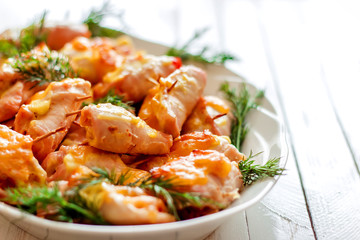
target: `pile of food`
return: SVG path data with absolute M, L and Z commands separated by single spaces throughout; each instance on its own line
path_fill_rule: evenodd
M 222 89 L 228 101 L 215 96 L 203 96 L 207 79 L 205 71 L 195 66 L 183 64 L 180 58 L 175 56 L 154 56 L 135 48 L 129 36 L 123 35 L 115 38 L 99 37 L 91 31 L 94 25 L 64 26 L 46 26 L 43 21 L 22 29 L 14 39 L 12 31 L 5 31 L 0 38 L 0 200 L 43 218 L 60 221 L 97 224 L 143 224 L 171 222 L 211 214 L 227 207 L 239 197 L 244 185 L 263 177 L 282 174 L 275 158 L 263 166 L 259 166 L 239 152 L 240 144 L 246 133 L 244 122 L 245 113 L 258 105 L 247 95 L 238 97 L 225 82 Z

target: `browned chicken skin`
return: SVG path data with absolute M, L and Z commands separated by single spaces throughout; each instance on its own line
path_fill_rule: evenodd
M 155 130 L 150 127 L 142 120 L 123 108 L 109 104 L 99 104 L 97 105 L 90 105 L 84 108 L 81 113 L 80 122 L 81 126 L 86 128 L 89 145 L 104 150 L 117 153 L 140 154 L 164 154 L 169 153 L 172 142 L 172 138 L 171 136 Z
M 45 91 L 37 93 L 32 99 L 30 103 L 22 106 L 16 116 L 14 126 L 15 130 L 20 133 L 28 135 L 35 139 L 63 127 L 63 130 L 55 133 L 45 138 L 35 142 L 33 145 L 33 153 L 40 162 L 51 152 L 55 151 L 65 136 L 67 131 L 74 120 L 76 116 L 75 115 L 67 116 L 67 114 L 79 109 L 82 103 L 83 102 L 75 99 L 87 96 L 91 94 L 91 87 L 90 83 L 81 79 L 65 79 L 59 82 L 53 82 L 47 87 Z
M 139 112 L 139 116 L 152 127 L 167 134 L 171 134 L 174 138 L 179 136 L 182 126 L 187 118 L 191 113 L 197 102 L 201 96 L 206 83 L 206 74 L 199 68 L 192 66 L 184 66 L 177 70 L 166 78 L 160 79 L 160 84 L 152 89 L 150 91 L 143 103 Z

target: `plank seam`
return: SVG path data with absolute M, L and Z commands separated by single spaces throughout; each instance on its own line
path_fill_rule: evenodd
M 331 97 L 331 93 L 326 81 L 325 73 L 324 69 L 323 64 L 320 64 L 321 78 L 325 86 L 325 89 L 327 94 L 337 122 L 338 122 L 341 131 L 349 150 L 353 160 L 353 162 L 358 173 L 360 176 L 360 167 L 357 162 L 356 159 L 355 153 L 354 151 L 351 143 L 348 136 L 347 137 L 346 131 L 344 127 L 344 125 L 335 106 L 335 104 L 333 98 Z
M 245 219 L 247 228 L 248 239 L 250 240 L 250 233 L 248 221 L 247 214 L 245 210 L 245 214 L 243 215 L 245 215 Z
M 295 225 L 301 227 L 301 228 L 310 229 L 309 227 L 298 223 L 293 220 L 292 219 L 285 216 L 277 212 L 265 204 L 263 203 L 261 204 L 268 210 L 274 214 L 287 221 L 294 224 Z
M 298 162 L 298 158 L 295 150 L 294 143 L 292 136 L 291 131 L 288 126 L 289 126 L 289 121 L 286 114 L 286 110 L 283 104 L 278 78 L 273 63 L 273 59 L 272 55 L 268 41 L 268 37 L 262 19 L 260 15 L 261 8 L 259 5 L 260 1 L 255 1 L 251 1 L 257 10 L 257 20 L 260 31 L 261 38 L 264 48 L 265 56 L 267 60 L 271 76 L 273 82 L 275 87 L 275 91 L 280 107 L 284 121 L 286 131 L 289 135 L 289 140 L 291 148 L 292 153 L 293 153 L 296 166 L 299 177 L 300 183 L 304 198 L 306 207 L 308 213 L 311 226 L 315 239 L 318 240 L 317 236 L 312 218 L 312 215 L 310 209 L 308 200 L 303 182 L 303 179 Z

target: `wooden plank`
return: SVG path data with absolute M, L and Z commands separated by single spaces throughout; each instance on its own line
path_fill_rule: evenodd
M 33 237 L 33 236 L 25 232 L 24 231 L 8 221 L 0 215 L 0 239 L 13 240 L 19 239 L 24 240 L 38 240 L 38 238 Z
M 206 36 L 208 40 L 199 44 L 212 44 L 215 49 L 227 50 L 231 49 L 231 52 L 240 53 L 243 62 L 232 65 L 232 69 L 239 73 L 248 75 L 250 79 L 254 79 L 253 83 L 260 87 L 267 86 L 271 80 L 271 75 L 267 68 L 267 64 L 262 45 L 260 33 L 258 29 L 257 20 L 248 10 L 253 7 L 249 2 L 243 1 L 238 4 L 242 5 L 239 7 L 237 2 L 231 2 L 226 6 L 220 4 L 219 1 L 213 1 L 214 6 L 208 4 L 206 8 L 202 13 L 201 21 L 190 22 L 199 15 L 198 7 L 192 5 L 193 9 L 187 3 L 183 3 L 180 13 L 180 15 L 185 21 L 179 20 L 184 25 L 180 25 L 180 33 L 177 35 L 182 36 L 182 42 L 186 41 L 195 31 L 209 25 L 214 27 Z M 293 203 L 283 210 L 286 214 L 280 217 L 266 218 L 267 215 L 275 215 L 273 207 L 271 210 L 267 209 L 263 213 L 251 212 L 248 216 L 249 219 L 256 219 L 257 222 L 251 222 L 252 228 L 250 234 L 253 239 L 261 239 L 256 233 L 261 229 L 268 228 L 270 232 L 277 225 L 288 226 L 288 228 L 282 228 L 279 235 L 288 237 L 295 236 L 299 239 L 304 239 L 313 238 L 313 234 L 307 213 L 296 169 L 288 175 L 296 179 L 294 186 L 287 188 L 287 191 L 297 196 L 301 201 Z M 206 239 L 246 239 L 250 236 L 240 234 L 233 230 L 237 229 L 243 234 L 247 233 L 246 219 L 240 218 L 237 222 L 229 221 Z M 218 10 L 231 11 L 229 10 L 237 11 L 236 14 L 227 14 L 224 19 L 225 26 L 221 27 L 216 25 L 216 19 L 225 16 L 225 14 L 220 13 L 214 14 Z M 286 217 L 290 211 L 285 209 L 291 209 L 297 213 L 292 215 L 300 218 L 290 221 Z M 236 31 L 227 31 L 223 30 L 224 36 L 216 36 L 221 32 L 220 29 L 230 29 L 235 28 L 234 23 L 236 23 Z M 268 86 L 268 95 L 274 95 L 274 91 L 269 90 L 271 86 Z M 232 224 L 239 227 L 230 231 L 227 229 L 233 229 L 228 224 Z M 219 39 L 223 39 L 224 41 L 222 46 L 217 45 Z M 213 12 L 215 17 L 206 17 Z M 238 36 L 241 31 L 246 37 Z M 241 19 L 233 18 L 238 15 Z M 261 228 L 258 222 L 262 222 Z M 215 41 L 209 43 L 210 39 Z M 243 58 L 242 53 L 246 53 Z M 275 194 L 276 197 L 282 197 Z M 265 203 L 270 200 L 264 200 Z M 283 205 L 277 206 L 283 208 Z M 298 231 L 299 225 L 301 229 Z M 189 23 L 183 23 L 184 21 Z M 282 189 L 280 185 L 279 189 Z
M 312 5 L 313 1 L 259 1 L 260 20 L 263 25 L 263 35 L 266 42 L 268 42 L 267 51 L 269 60 L 272 64 L 273 72 L 286 116 L 291 135 L 291 140 L 301 175 L 317 238 L 322 239 L 360 239 L 359 221 L 360 217 L 360 210 L 358 202 L 360 195 L 360 179 L 350 150 L 347 145 L 333 109 L 323 77 L 321 66 L 321 54 L 317 51 L 320 46 L 313 38 L 309 31 L 311 23 L 304 21 L 304 14 Z M 327 8 L 321 8 L 319 15 Z M 338 44 L 333 48 L 340 48 Z
M 156 22 L 172 19 L 166 23 L 162 23 L 161 27 L 154 29 L 150 21 L 144 23 L 139 21 L 133 22 L 140 14 L 133 9 L 125 14 L 125 20 L 131 21 L 129 27 L 148 39 L 155 40 L 171 45 L 175 39 L 186 40 L 193 34 L 194 30 L 210 25 L 214 26 L 207 36 L 205 40 L 219 50 L 228 50 L 233 52 L 241 58 L 242 62 L 227 65 L 232 69 L 242 74 L 259 87 L 267 87 L 267 93 L 273 101 L 276 100 L 276 93 L 273 89 L 271 72 L 265 57 L 261 33 L 258 28 L 256 13 L 251 1 L 219 1 L 213 0 L 210 5 L 208 1 L 173 1 L 168 5 L 161 8 L 160 15 L 151 11 L 146 11 L 153 6 L 159 6 L 167 1 L 161 1 L 143 6 L 144 12 L 142 19 L 148 19 L 156 17 Z M 281 179 L 276 188 L 258 205 L 247 211 L 247 217 L 243 214 L 236 216 L 213 233 L 207 239 L 236 239 L 240 237 L 244 239 L 260 239 L 257 233 L 264 230 L 271 231 L 278 231 L 276 235 L 269 235 L 274 237 L 279 236 L 289 239 L 292 237 L 304 239 L 312 235 L 309 219 L 306 214 L 304 200 L 302 196 L 301 188 L 294 163 L 291 164 L 288 175 Z M 293 205 L 282 205 L 289 202 L 280 201 L 283 195 L 296 195 Z M 224 10 L 221 16 L 214 13 L 220 9 Z M 135 1 L 132 5 L 138 7 L 141 1 Z M 221 25 L 216 23 L 224 16 L 224 21 Z M 305 219 L 301 221 L 293 216 L 298 216 Z M 73 7 L 80 11 L 79 5 Z M 27 12 L 29 7 L 23 7 Z M 249 225 L 249 231 L 247 227 L 247 220 Z M 170 13 L 165 9 L 171 9 Z M 290 162 L 295 160 L 289 158 Z M 169 17 L 169 13 L 174 15 Z M 256 210 L 261 207 L 261 211 Z M 300 226 L 300 230 L 296 229 Z
M 263 200 L 246 211 L 249 230 L 250 239 L 313 239 L 314 237 L 307 210 L 297 170 L 291 150 L 290 151 L 287 167 L 286 175 L 281 177 L 279 181 L 274 188 Z M 273 83 L 273 78 L 265 52 L 265 48 L 259 27 L 257 15 L 258 9 L 253 5 L 251 1 L 227 1 L 225 24 L 229 29 L 238 29 L 235 31 L 226 31 L 227 48 L 238 51 L 242 61 L 237 67 L 237 69 L 233 66 L 233 70 L 241 72 L 249 81 L 253 82 L 260 88 L 265 88 L 267 95 L 279 110 L 279 114 L 282 115 Z
M 203 240 L 230 240 L 235 239 L 248 240 L 249 236 L 247 226 L 245 212 L 243 212 L 236 215 L 230 219 L 216 230 L 206 238 Z
M 192 50 L 196 51 L 203 46 L 209 46 L 210 49 L 217 51 L 225 50 L 222 40 L 225 37 L 221 35 L 221 29 L 224 29 L 223 23 L 218 20 L 224 17 L 223 12 L 224 3 L 220 1 L 207 1 L 203 0 L 201 1 L 181 1 L 179 4 L 178 21 L 179 25 L 177 42 L 179 46 L 192 37 L 195 31 L 208 27 L 209 29 L 207 33 L 197 43 Z M 243 212 L 235 216 L 225 223 L 204 240 L 243 239 L 249 239 L 247 223 L 246 221 L 245 212 Z
M 314 234 L 312 229 L 304 200 L 298 175 L 293 156 L 294 155 L 290 154 L 286 169 L 285 175 L 280 178 L 278 182 L 267 196 L 262 201 L 248 209 L 246 212 L 249 225 L 250 239 L 297 239 L 301 240 L 306 239 L 314 239 Z
M 222 15 L 219 18 L 223 17 L 223 26 L 213 25 L 216 31 L 225 35 L 217 37 L 222 39 L 223 43 L 214 47 L 219 49 L 231 51 L 241 58 L 241 62 L 227 65 L 233 70 L 243 75 L 250 81 L 260 88 L 266 88 L 268 97 L 276 104 L 276 94 L 272 82 L 272 76 L 267 61 L 256 14 L 257 10 L 250 1 L 221 1 L 223 5 L 219 4 L 220 1 L 212 1 L 216 6 L 216 10 L 224 11 L 216 14 Z M 282 177 L 275 187 L 265 199 L 246 212 L 249 231 L 249 235 L 250 239 L 265 239 L 263 233 L 273 232 L 276 228 L 276 234 L 268 235 L 268 239 L 280 239 L 277 237 L 301 239 L 310 239 L 314 237 L 309 218 L 307 214 L 306 207 L 299 179 L 293 157 L 289 157 L 289 170 L 286 176 Z M 188 23 L 181 27 L 181 36 L 190 36 L 195 30 L 212 23 L 216 16 L 212 17 L 202 17 L 203 26 L 198 21 L 192 25 Z M 196 10 L 188 10 L 189 6 L 184 3 L 182 15 L 182 18 L 193 19 L 199 14 Z M 234 234 L 232 238 L 214 238 L 217 239 L 234 239 L 238 237 Z M 263 207 L 261 211 L 256 211 L 259 207 Z M 292 196 L 292 198 L 285 198 L 282 196 Z M 213 40 L 213 37 L 209 37 L 208 40 Z
M 304 20 L 309 27 L 309 31 L 316 40 L 323 70 L 323 78 L 326 83 L 334 105 L 339 122 L 342 126 L 345 135 L 351 148 L 358 170 L 360 166 L 360 115 L 356 110 L 360 101 L 360 96 L 358 92 L 360 88 L 360 31 L 359 27 L 360 17 L 358 13 L 360 6 L 358 1 L 343 1 L 339 2 L 331 1 L 326 4 L 326 10 L 322 9 L 323 5 L 318 2 L 314 3 L 311 8 L 306 8 L 304 15 Z M 335 18 L 332 16 L 335 11 L 340 17 Z M 321 11 L 321 18 L 319 18 L 317 13 Z M 327 27 L 321 27 L 325 25 L 325 22 Z

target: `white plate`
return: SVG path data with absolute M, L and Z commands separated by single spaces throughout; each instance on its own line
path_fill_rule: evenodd
M 202 239 L 212 232 L 229 218 L 256 203 L 268 193 L 279 177 L 275 177 L 256 182 L 242 192 L 240 198 L 232 203 L 230 207 L 217 213 L 189 220 L 171 223 L 135 226 L 104 226 L 64 223 L 42 219 L 26 213 L 0 202 L 0 214 L 8 220 L 21 228 L 25 231 L 41 239 L 68 240 L 114 239 L 129 240 L 138 240 L 142 239 L 151 240 L 191 240 Z M 287 161 L 288 151 L 283 124 L 278 114 L 272 105 L 265 96 L 262 102 L 261 107 L 257 110 L 252 111 L 248 117 L 250 128 L 249 132 L 243 146 L 243 151 L 247 156 L 251 150 L 255 153 L 264 151 L 256 160 L 258 164 L 264 164 L 269 158 L 281 156 L 280 166 L 284 167 Z M 241 87 L 244 79 L 222 66 L 214 65 L 206 65 L 205 69 L 208 75 L 208 79 L 207 86 L 205 90 L 205 95 L 221 95 L 218 91 L 220 84 L 226 80 L 234 87 Z M 135 38 L 134 39 L 135 46 L 139 49 L 145 49 L 149 53 L 156 55 L 162 55 L 166 52 L 167 47 Z M 250 92 L 253 93 L 257 90 L 247 82 L 246 84 Z

